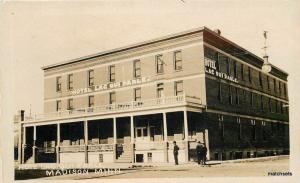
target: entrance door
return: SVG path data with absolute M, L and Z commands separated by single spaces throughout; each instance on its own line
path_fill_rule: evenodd
M 145 141 L 149 141 L 150 140 L 149 131 L 148 133 L 148 128 L 146 127 L 136 127 L 135 134 L 136 132 L 136 141 L 141 142 Z

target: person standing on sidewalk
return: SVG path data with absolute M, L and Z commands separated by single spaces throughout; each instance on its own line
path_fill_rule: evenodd
M 173 151 L 175 163 L 175 165 L 178 165 L 178 154 L 179 148 L 177 144 L 176 145 L 176 141 L 173 141 L 174 147 Z
M 197 159 L 198 164 L 200 164 L 203 158 L 203 150 L 202 145 L 199 140 L 198 143 L 196 147 L 196 151 Z

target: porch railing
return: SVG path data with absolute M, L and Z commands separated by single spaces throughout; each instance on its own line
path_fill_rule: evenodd
M 100 144 L 96 145 L 88 145 L 88 151 L 91 152 L 108 152 L 113 151 L 114 148 L 112 147 L 115 145 L 111 144 Z
M 60 146 L 60 152 L 84 152 L 85 150 L 85 146 L 81 145 L 75 145 L 73 146 Z
M 160 150 L 164 149 L 164 142 L 139 142 L 141 143 L 137 142 L 135 144 L 135 149 L 138 150 L 143 150 L 147 149 L 148 151 L 148 149 L 155 150 Z
M 35 115 L 32 119 L 28 119 L 28 121 L 43 120 L 43 119 L 68 117 L 84 115 L 97 114 L 113 112 L 127 111 L 134 110 L 141 110 L 145 108 L 154 108 L 171 105 L 180 104 L 188 104 L 186 103 L 197 104 L 202 105 L 201 99 L 194 97 L 182 95 L 178 95 L 180 96 L 175 96 L 159 98 L 152 99 L 139 101 L 133 101 L 122 103 L 118 103 L 99 106 L 75 109 L 55 112 Z

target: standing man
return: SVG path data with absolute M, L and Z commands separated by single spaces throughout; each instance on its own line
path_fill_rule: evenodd
M 178 165 L 178 154 L 179 148 L 177 144 L 176 145 L 176 141 L 173 141 L 174 147 L 173 151 L 175 163 L 175 165 Z
M 203 153 L 202 149 L 203 149 L 201 144 L 199 140 L 196 147 L 196 152 L 198 164 L 200 164 L 203 158 L 202 155 L 203 157 Z
M 203 148 L 202 146 L 203 152 L 202 162 L 203 164 L 201 165 L 206 165 L 206 160 L 207 152 L 207 148 L 205 144 L 203 144 Z

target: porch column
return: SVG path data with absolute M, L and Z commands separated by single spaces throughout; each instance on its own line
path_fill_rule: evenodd
M 188 152 L 188 123 L 187 114 L 187 110 L 184 110 L 184 138 L 185 154 L 185 162 L 188 162 L 189 157 Z
M 23 126 L 23 135 L 22 150 L 22 161 L 21 159 L 23 165 L 25 162 L 25 155 L 26 141 L 26 128 L 27 127 Z M 22 135 L 21 133 L 20 135 Z
M 131 147 L 132 153 L 131 151 L 132 155 L 132 163 L 136 162 L 135 161 L 135 157 L 134 153 L 135 155 L 134 148 L 134 117 L 132 116 L 130 116 L 130 128 L 131 132 L 130 130 L 131 140 Z
M 204 138 L 205 136 L 205 142 L 207 150 L 207 156 L 206 156 L 208 161 L 209 159 L 210 161 L 210 157 L 209 142 L 208 129 L 205 129 L 205 133 Z
M 21 164 L 22 164 L 22 155 L 23 157 L 22 150 L 22 125 L 20 121 L 18 128 L 18 135 L 19 133 L 18 138 L 18 163 Z
M 56 162 L 59 163 L 60 163 L 60 151 L 59 153 L 60 149 L 60 123 L 57 123 L 57 139 L 56 154 Z
M 114 116 L 113 121 L 113 145 L 114 149 L 113 147 L 114 153 L 114 163 L 116 160 L 116 152 L 117 148 L 116 150 L 117 140 L 117 134 L 116 123 L 116 119 Z
M 88 122 L 86 119 L 84 122 L 84 135 L 85 149 L 85 163 L 88 163 Z
M 167 126 L 167 121 L 166 114 L 164 111 L 163 116 L 163 129 L 164 133 L 163 136 L 164 140 L 163 138 L 164 142 L 164 161 L 167 162 L 168 162 L 168 141 Z
M 33 129 L 33 144 L 32 151 L 33 149 L 32 153 L 34 153 L 32 155 L 33 159 L 33 163 L 36 163 L 36 127 L 34 124 Z

